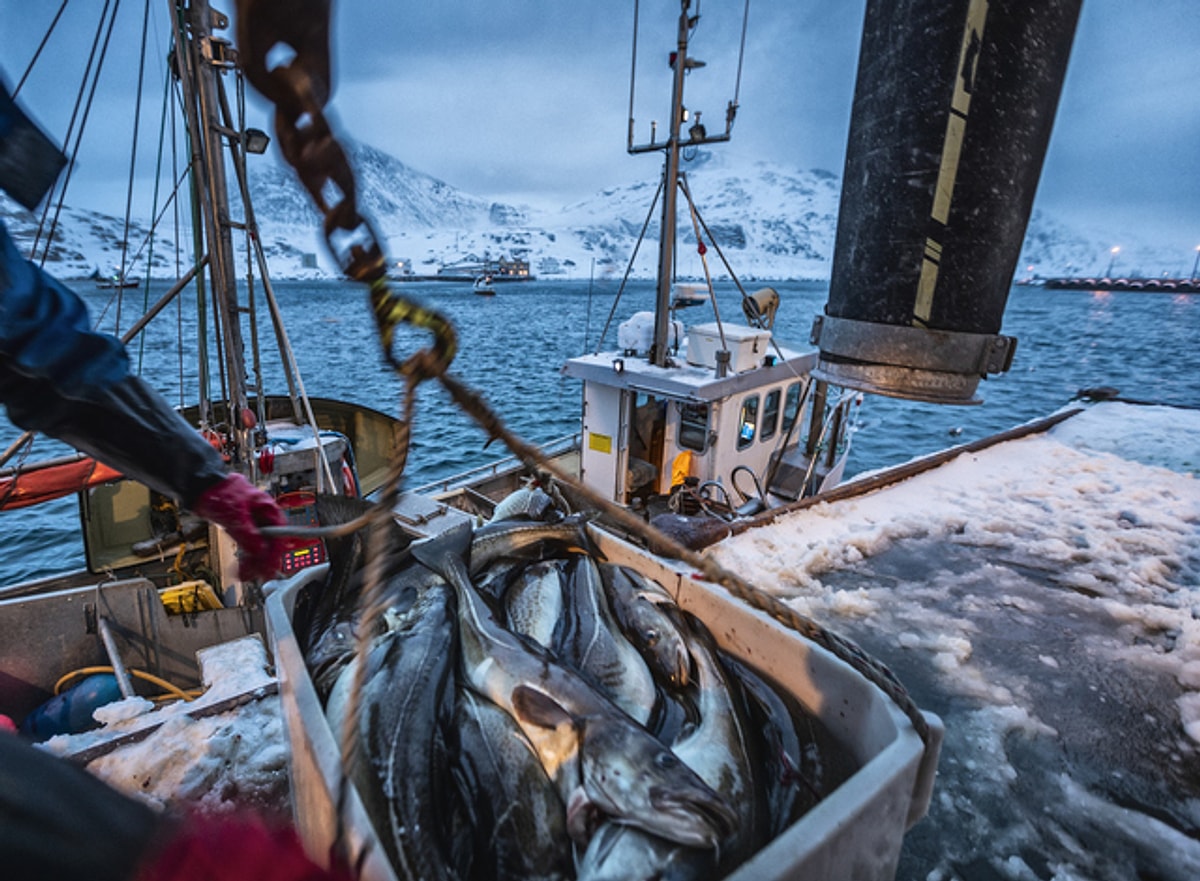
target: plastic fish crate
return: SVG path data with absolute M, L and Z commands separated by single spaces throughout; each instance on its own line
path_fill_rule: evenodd
M 770 344 L 771 332 L 735 325 L 726 325 L 722 328 L 714 323 L 694 325 L 688 329 L 688 344 L 686 355 L 687 363 L 697 366 L 715 368 L 717 363 L 717 352 L 722 349 L 722 341 L 730 353 L 730 369 L 736 374 L 760 367 L 766 356 L 771 353 Z
M 889 881 L 895 877 L 904 833 L 927 812 L 944 728 L 939 717 L 925 713 L 931 732 L 926 747 L 906 716 L 883 692 L 846 664 L 779 623 L 729 596 L 721 589 L 696 580 L 686 567 L 656 558 L 599 530 L 592 530 L 597 545 L 609 562 L 631 567 L 662 584 L 685 609 L 705 621 L 721 647 L 766 675 L 821 721 L 859 767 L 841 785 L 726 878 L 730 881 L 772 881 L 776 879 Z M 273 643 L 290 751 L 290 771 L 294 817 L 300 834 L 313 859 L 326 860 L 337 829 L 335 809 L 339 770 L 339 748 L 327 723 L 292 630 L 291 617 L 298 590 L 311 579 L 324 577 L 327 566 L 322 564 L 281 583 L 267 598 L 267 623 Z M 371 881 L 396 881 L 356 792 L 347 798 L 345 828 L 352 856 L 368 848 L 362 878 Z

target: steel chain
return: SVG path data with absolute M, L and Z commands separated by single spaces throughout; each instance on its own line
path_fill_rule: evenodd
M 451 323 L 437 312 L 409 300 L 393 291 L 387 279 L 387 266 L 381 242 L 370 221 L 358 212 L 355 177 L 347 156 L 323 112 L 331 92 L 329 37 L 330 0 L 236 0 L 241 64 L 248 81 L 276 107 L 274 125 L 279 148 L 323 216 L 323 237 L 340 270 L 349 278 L 368 285 L 370 301 L 386 359 L 395 370 L 419 380 L 436 377 L 446 370 L 457 352 L 457 338 Z M 402 323 L 432 332 L 435 343 L 400 363 L 393 353 L 395 330 Z

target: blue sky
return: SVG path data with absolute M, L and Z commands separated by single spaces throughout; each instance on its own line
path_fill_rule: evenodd
M 657 173 L 656 157 L 626 155 L 633 3 L 614 0 L 585 4 L 546 0 L 451 0 L 380 3 L 344 0 L 334 6 L 335 109 L 342 130 L 470 193 L 509 201 L 559 205 Z M 1038 207 L 1069 221 L 1170 240 L 1189 253 L 1200 241 L 1200 21 L 1195 0 L 1085 0 L 1038 196 Z M 717 149 L 805 168 L 842 169 L 865 0 L 753 0 L 751 7 L 734 142 Z M 106 96 L 97 103 L 73 189 L 100 211 L 123 211 L 117 183 L 127 173 L 142 3 L 124 0 L 104 82 Z M 74 0 L 21 98 L 52 133 L 65 132 L 82 56 L 102 5 L 98 0 Z M 718 127 L 735 86 L 735 55 L 743 4 L 737 0 L 704 0 L 692 54 L 710 63 L 689 79 L 690 105 L 703 111 L 710 130 Z M 642 0 L 636 137 L 643 140 L 651 119 L 662 119 L 669 73 L 662 59 L 673 46 L 677 2 Z M 0 69 L 11 86 L 20 77 L 58 3 L 0 0 Z M 166 0 L 151 0 L 151 59 L 165 55 Z M 154 64 L 147 106 L 157 106 L 161 82 Z M 251 122 L 268 128 L 262 103 L 250 100 Z

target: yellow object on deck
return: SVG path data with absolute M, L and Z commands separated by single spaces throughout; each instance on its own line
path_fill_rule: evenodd
M 159 596 L 169 614 L 178 614 L 219 609 L 223 607 L 213 588 L 204 580 L 192 580 L 161 590 Z

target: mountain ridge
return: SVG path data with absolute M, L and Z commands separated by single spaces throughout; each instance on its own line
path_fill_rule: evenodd
M 442 264 L 504 257 L 526 259 L 536 276 L 570 278 L 623 273 L 634 252 L 632 277 L 654 278 L 661 209 L 656 201 L 658 166 L 643 162 L 648 176 L 557 208 L 538 208 L 495 201 L 466 193 L 368 144 L 350 143 L 348 152 L 356 172 L 360 210 L 371 218 L 387 245 L 390 260 L 419 275 L 433 275 Z M 731 269 L 742 280 L 828 280 L 831 269 L 840 193 L 840 176 L 824 169 L 795 169 L 755 159 L 735 159 L 724 153 L 696 150 L 682 166 L 697 209 L 694 217 L 680 198 L 678 274 L 700 279 L 707 270 L 715 279 L 728 278 Z M 255 161 L 249 175 L 257 223 L 272 274 L 275 278 L 336 278 L 339 272 L 321 242 L 319 216 L 291 170 L 274 161 Z M 156 274 L 174 271 L 174 238 L 160 231 L 150 247 L 146 220 L 132 221 L 126 235 L 123 221 L 93 210 L 64 208 L 46 264 L 51 273 L 66 279 L 115 274 L 125 259 L 127 275 L 145 274 L 147 254 L 153 254 Z M 1102 233 L 1080 230 L 1036 209 L 1028 226 L 1016 277 L 1101 274 L 1114 258 Z M 1121 275 L 1179 274 L 1189 255 L 1164 254 L 1137 242 L 1120 248 Z M 26 252 L 36 233 L 35 217 L 0 198 L 0 217 Z M 706 226 L 717 242 L 702 259 L 697 250 L 695 228 Z M 243 214 L 234 198 L 233 216 Z

